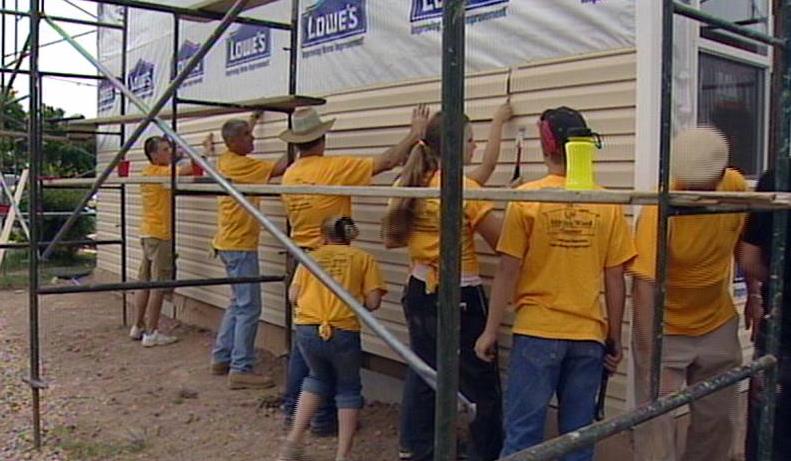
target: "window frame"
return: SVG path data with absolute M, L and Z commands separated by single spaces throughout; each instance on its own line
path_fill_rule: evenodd
M 698 122 L 699 94 L 699 65 L 701 52 L 740 63 L 756 67 L 763 76 L 763 126 L 761 142 L 761 150 L 759 154 L 757 175 L 748 176 L 749 180 L 756 182 L 762 171 L 767 168 L 769 161 L 768 147 L 769 143 L 769 126 L 771 99 L 771 80 L 772 66 L 775 52 L 774 47 L 769 46 L 766 54 L 752 52 L 720 42 L 702 37 L 700 29 L 702 24 L 693 20 L 691 26 L 693 30 L 694 69 L 692 69 L 694 114 L 696 122 Z M 773 2 L 769 1 L 768 23 L 767 27 L 770 32 L 774 32 L 774 15 Z M 690 0 L 691 5 L 696 8 L 700 8 L 700 0 Z
M 637 71 L 635 139 L 636 149 L 634 171 L 634 180 L 635 190 L 655 190 L 657 186 L 658 170 L 658 158 L 660 147 L 660 113 L 662 37 L 662 2 L 654 1 L 637 1 L 636 6 L 636 63 Z M 697 123 L 698 100 L 699 58 L 701 51 L 760 67 L 764 72 L 764 139 L 759 166 L 765 170 L 769 164 L 769 121 L 771 106 L 771 76 L 775 50 L 770 46 L 767 55 L 757 54 L 719 42 L 700 37 L 700 23 L 692 20 L 684 20 L 685 27 L 695 28 L 690 33 L 691 41 L 690 84 L 692 88 L 694 119 Z M 774 32 L 774 6 L 770 3 L 768 30 Z M 685 0 L 691 7 L 699 8 L 699 0 Z M 754 181 L 748 178 L 748 182 L 754 185 Z

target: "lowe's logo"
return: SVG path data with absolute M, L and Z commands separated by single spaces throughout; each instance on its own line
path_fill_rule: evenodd
M 179 49 L 177 55 L 177 67 L 178 73 L 181 73 L 190 59 L 196 54 L 200 47 L 199 44 L 186 40 Z M 204 72 L 205 72 L 204 59 L 201 59 L 195 68 L 190 73 L 185 81 L 186 85 L 197 83 L 203 80 Z
M 319 0 L 316 4 L 306 9 L 302 16 L 302 47 L 305 48 L 332 41 L 364 34 L 367 29 L 367 23 L 366 0 Z
M 115 87 L 107 80 L 103 80 L 99 83 L 98 90 L 98 111 L 103 112 L 110 110 L 113 106 L 115 102 L 117 95 L 117 91 Z
M 410 21 L 413 22 L 440 17 L 442 16 L 443 0 L 412 0 L 412 5 L 411 10 Z M 510 0 L 467 0 L 466 5 L 466 10 L 469 11 L 494 5 L 508 3 Z
M 249 25 L 243 25 L 232 32 L 226 41 L 226 69 L 253 62 L 267 60 L 271 55 L 271 30 L 265 27 Z
M 127 85 L 133 93 L 142 98 L 151 96 L 154 92 L 154 73 L 155 65 L 140 58 L 130 72 L 127 78 Z

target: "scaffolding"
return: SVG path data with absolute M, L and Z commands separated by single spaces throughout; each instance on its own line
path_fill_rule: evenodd
M 176 242 L 176 197 L 180 194 L 226 194 L 234 199 L 285 247 L 291 257 L 300 263 L 357 313 L 363 323 L 379 336 L 437 391 L 435 460 L 455 460 L 455 430 L 459 409 L 474 417 L 475 405 L 458 392 L 458 337 L 460 290 L 460 231 L 463 198 L 541 202 L 657 205 L 659 213 L 650 394 L 651 402 L 619 416 L 593 424 L 505 458 L 509 460 L 549 460 L 631 428 L 747 378 L 763 374 L 766 380 L 762 401 L 758 460 L 771 461 L 777 367 L 781 322 L 787 211 L 791 206 L 791 194 L 785 192 L 767 193 L 730 193 L 676 192 L 670 190 L 670 166 L 673 18 L 677 14 L 783 51 L 781 110 L 772 115 L 780 119 L 775 191 L 788 191 L 791 153 L 791 56 L 787 49 L 791 35 L 791 0 L 782 0 L 783 39 L 719 19 L 674 0 L 662 0 L 662 62 L 659 179 L 658 193 L 631 191 L 533 191 L 490 189 L 462 191 L 462 169 L 465 37 L 465 0 L 445 0 L 442 21 L 442 109 L 445 114 L 442 144 L 448 149 L 442 160 L 442 183 L 440 188 L 373 188 L 234 185 L 226 179 L 177 133 L 179 103 L 200 104 L 218 111 L 273 110 L 290 114 L 297 106 L 321 104 L 324 100 L 296 95 L 299 0 L 291 0 L 292 16 L 290 24 L 239 17 L 251 0 L 209 2 L 198 10 L 134 0 L 87 0 L 95 2 L 170 13 L 174 18 L 174 43 L 178 42 L 180 20 L 220 21 L 213 32 L 179 72 L 174 58 L 170 85 L 151 107 L 139 99 L 124 83 L 56 24 L 65 19 L 47 16 L 35 0 L 27 12 L 2 9 L 0 13 L 26 17 L 30 22 L 30 33 L 21 51 L 29 54 L 29 69 L 21 69 L 21 56 L 10 70 L 3 59 L 1 73 L 28 75 L 30 88 L 28 129 L 30 173 L 33 179 L 29 194 L 31 210 L 39 210 L 42 187 L 88 187 L 89 193 L 51 242 L 40 242 L 40 212 L 31 215 L 29 244 L 15 244 L 29 249 L 30 376 L 26 379 L 32 390 L 34 442 L 37 448 L 41 443 L 39 392 L 47 386 L 40 376 L 38 323 L 40 295 L 92 292 L 218 284 L 283 281 L 285 276 L 178 280 L 170 282 L 127 282 L 126 225 L 126 186 L 135 182 L 110 178 L 111 173 L 150 123 L 154 123 L 216 182 L 212 184 L 198 184 L 176 178 L 175 171 L 165 183 L 171 190 L 173 246 Z M 438 371 L 429 367 L 396 338 L 265 215 L 247 199 L 246 195 L 278 195 L 291 193 L 329 195 L 441 198 L 443 205 L 441 229 L 438 348 Z M 667 277 L 668 219 L 679 215 L 744 212 L 753 210 L 784 211 L 775 214 L 773 234 L 776 254 L 772 261 L 766 354 L 749 363 L 665 397 L 659 397 L 665 287 Z M 95 66 L 101 75 L 69 76 L 105 79 L 121 92 L 122 115 L 116 119 L 92 121 L 92 125 L 120 124 L 121 149 L 95 180 L 41 181 L 43 131 L 40 110 L 42 77 L 65 74 L 39 71 L 39 28 L 43 20 Z M 177 92 L 180 85 L 227 28 L 234 22 L 253 24 L 290 31 L 289 96 L 246 103 L 226 103 L 180 99 Z M 104 243 L 121 245 L 121 282 L 71 287 L 41 287 L 37 265 L 60 241 L 91 196 L 102 186 L 119 191 L 121 203 L 121 239 Z M 122 74 L 126 76 L 127 13 L 121 26 L 95 23 L 91 25 L 119 29 L 123 34 Z M 125 113 L 127 99 L 143 113 L 132 117 Z M 170 100 L 169 125 L 159 115 Z M 140 122 L 127 138 L 123 123 Z M 285 320 L 288 346 L 291 321 L 288 307 Z M 289 159 L 293 160 L 294 148 L 289 144 Z M 124 322 L 126 318 L 126 302 L 123 298 Z

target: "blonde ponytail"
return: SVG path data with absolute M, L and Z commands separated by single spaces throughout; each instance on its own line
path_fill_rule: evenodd
M 426 187 L 436 171 L 439 169 L 442 152 L 442 136 L 443 116 L 441 112 L 437 112 L 432 116 L 427 125 L 424 138 L 413 147 L 400 175 L 396 185 L 400 187 Z M 381 235 L 387 248 L 402 247 L 406 245 L 422 199 L 412 198 L 396 198 L 391 200 L 382 223 Z M 465 116 L 465 122 L 469 124 L 469 118 Z
M 419 206 L 419 198 L 395 198 L 390 203 L 382 224 L 382 236 L 386 246 L 390 248 L 405 246 Z M 439 159 L 438 153 L 434 152 L 423 140 L 413 147 L 400 175 L 397 183 L 397 187 L 425 187 L 430 179 L 432 174 L 438 169 Z

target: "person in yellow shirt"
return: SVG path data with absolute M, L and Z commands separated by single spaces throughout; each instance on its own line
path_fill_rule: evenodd
M 730 292 L 733 260 L 745 220 L 744 214 L 672 217 L 669 222 L 668 259 L 664 316 L 665 336 L 663 340 L 660 394 L 666 395 L 740 365 L 742 358 L 737 332 L 738 318 Z M 699 460 L 724 461 L 730 459 L 730 450 L 735 428 L 732 419 L 736 413 L 737 389 L 732 386 L 691 404 L 691 423 L 687 432 L 685 453 L 679 459 L 676 455 L 675 428 L 673 414 L 667 414 L 640 427 L 636 433 L 641 460 Z M 713 128 L 701 127 L 682 131 L 673 141 L 671 153 L 671 169 L 675 190 L 730 191 L 746 191 L 746 184 L 742 175 L 734 169 L 726 168 L 729 156 L 729 147 L 723 135 Z M 652 347 L 657 229 L 657 207 L 645 207 L 638 221 L 635 238 L 638 255 L 630 269 L 634 277 L 634 341 L 638 400 L 644 402 L 649 399 L 650 356 Z
M 167 281 L 173 278 L 172 266 L 173 262 L 171 224 L 171 192 L 160 184 L 144 184 L 140 186 L 142 205 L 142 213 L 139 232 L 142 250 L 141 263 L 138 275 L 139 281 Z M 137 311 L 137 318 L 130 332 L 130 337 L 135 340 L 140 340 L 144 347 L 162 346 L 176 342 L 178 338 L 159 333 L 159 323 L 164 295 L 169 290 L 138 290 L 134 298 Z M 174 147 L 169 140 L 161 136 L 151 136 L 144 143 L 144 152 L 149 162 L 143 170 L 142 177 L 170 177 L 174 152 Z M 178 175 L 189 175 L 192 171 L 191 165 L 187 163 L 178 167 Z
M 462 392 L 477 405 L 477 416 L 470 426 L 470 442 L 467 454 L 470 460 L 485 461 L 497 459 L 502 444 L 501 407 L 501 388 L 497 365 L 477 359 L 473 349 L 474 342 L 483 329 L 487 308 L 473 237 L 477 232 L 494 248 L 501 220 L 492 213 L 493 204 L 485 201 L 466 200 L 463 206 L 464 210 L 461 247 L 462 253 L 460 360 L 460 384 Z M 387 248 L 407 246 L 411 269 L 402 304 L 409 331 L 410 348 L 430 366 L 436 368 L 437 287 L 439 262 L 440 203 L 438 199 L 392 199 L 381 228 Z M 431 460 L 433 456 L 434 426 L 434 392 L 414 371 L 408 370 L 401 406 L 399 443 L 400 457 L 417 461 Z M 431 116 L 422 140 L 413 148 L 396 184 L 405 187 L 438 187 L 440 183 L 440 160 L 443 153 L 441 144 L 443 116 L 441 112 Z M 475 150 L 475 143 L 469 121 L 465 129 L 464 163 L 469 163 Z M 479 182 L 465 176 L 464 188 L 480 188 Z
M 420 106 L 413 111 L 410 131 L 397 145 L 374 157 L 346 156 L 325 156 L 326 135 L 336 120 L 323 121 L 313 107 L 296 110 L 292 118 L 293 128 L 280 133 L 280 139 L 295 145 L 300 157 L 286 170 L 282 181 L 283 185 L 318 185 L 361 186 L 370 184 L 374 175 L 391 169 L 403 163 L 411 147 L 423 133 L 429 110 L 424 106 Z M 323 244 L 321 229 L 322 222 L 331 216 L 351 216 L 351 196 L 301 195 L 283 195 L 282 199 L 291 228 L 291 236 L 297 245 L 309 251 L 317 248 Z M 290 355 L 286 389 L 284 395 L 283 410 L 288 426 L 292 418 L 303 380 L 308 374 L 307 364 L 295 344 Z M 327 399 L 325 404 L 316 415 L 311 430 L 315 435 L 330 435 L 338 429 L 332 399 Z
M 302 439 L 323 399 L 334 398 L 338 409 L 339 430 L 336 461 L 345 461 L 349 459 L 359 411 L 363 405 L 362 388 L 360 374 L 362 355 L 359 320 L 354 312 L 304 267 L 300 266 L 297 270 L 289 290 L 289 298 L 296 306 L 296 342 L 309 367 L 309 375 L 304 379 L 293 425 L 278 459 L 282 461 L 304 461 Z M 330 217 L 321 225 L 325 243 L 311 253 L 316 262 L 367 308 L 372 311 L 378 309 L 387 290 L 377 263 L 373 256 L 349 244 L 360 233 L 350 217 Z
M 274 384 L 270 378 L 253 372 L 255 357 L 254 347 L 261 311 L 261 298 L 260 283 L 233 284 L 231 303 L 224 314 L 212 353 L 211 371 L 217 375 L 228 375 L 228 387 L 234 389 L 270 387 Z M 260 226 L 256 219 L 231 197 L 219 197 L 218 202 L 217 230 L 213 242 L 213 247 L 224 264 L 229 277 L 254 277 L 259 275 L 258 251 Z M 251 124 L 244 120 L 231 119 L 222 126 L 221 134 L 227 149 L 217 160 L 217 170 L 233 182 L 240 184 L 260 184 L 268 182 L 271 177 L 282 175 L 288 162 L 285 155 L 276 162 L 260 160 L 249 157 L 255 147 Z M 260 203 L 258 197 L 250 197 L 250 201 L 256 206 Z
M 604 370 L 615 371 L 621 359 L 621 325 L 625 301 L 625 266 L 636 254 L 622 207 L 615 205 L 513 202 L 508 205 L 497 248 L 500 260 L 492 287 L 492 300 L 485 328 L 476 343 L 475 350 L 481 360 L 497 363 L 497 338 L 507 304 L 512 298 L 516 313 L 513 328 L 513 342 L 508 370 L 504 425 L 506 434 L 501 456 L 507 456 L 543 442 L 548 405 L 555 394 L 559 403 L 558 426 L 561 433 L 570 432 L 591 423 L 595 414 L 596 397 Z M 566 163 L 566 143 L 569 137 L 589 130 L 581 113 L 567 107 L 546 110 L 540 118 L 539 127 L 544 160 L 549 174 L 541 179 L 518 186 L 520 190 L 561 189 L 565 187 Z M 593 460 L 593 448 L 576 451 L 563 457 L 563 461 Z M 605 294 L 606 316 L 602 309 L 600 291 L 603 285 Z
M 282 185 L 316 185 L 359 186 L 370 185 L 375 174 L 390 170 L 403 163 L 411 148 L 421 135 L 428 117 L 428 109 L 424 106 L 419 106 L 413 112 L 410 132 L 397 144 L 381 154 L 373 157 L 325 155 L 326 141 L 326 133 L 334 126 L 335 119 L 323 121 L 314 108 L 302 108 L 295 111 L 292 118 L 293 128 L 280 133 L 280 139 L 288 143 L 294 144 L 300 157 L 288 167 L 283 177 Z M 282 199 L 291 227 L 291 236 L 297 245 L 309 250 L 315 249 L 323 244 L 321 229 L 322 222 L 329 217 L 336 215 L 351 216 L 351 196 L 303 195 L 283 194 Z

